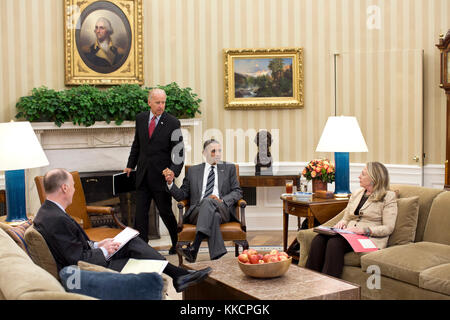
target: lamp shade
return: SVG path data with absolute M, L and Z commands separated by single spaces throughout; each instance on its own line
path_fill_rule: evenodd
M 342 116 L 335 117 L 329 117 L 327 121 L 316 149 L 316 152 L 368 152 L 368 149 L 357 120 L 356 117 Z
M 49 165 L 49 162 L 29 122 L 10 122 L 6 123 L 0 123 L 0 170 L 17 170 L 41 167 Z

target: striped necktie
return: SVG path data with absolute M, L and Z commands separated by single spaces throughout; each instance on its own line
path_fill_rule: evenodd
M 215 178 L 214 166 L 211 166 L 211 168 L 209 174 L 207 178 L 207 182 L 205 192 L 205 194 L 203 198 L 205 198 L 209 196 L 213 193 Z

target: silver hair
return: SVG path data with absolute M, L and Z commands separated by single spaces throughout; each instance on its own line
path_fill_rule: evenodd
M 109 35 L 112 35 L 114 31 L 113 30 L 111 23 L 108 19 L 104 17 L 100 17 L 97 21 L 96 24 L 96 26 L 99 21 L 100 23 L 100 21 L 104 23 L 106 29 Z

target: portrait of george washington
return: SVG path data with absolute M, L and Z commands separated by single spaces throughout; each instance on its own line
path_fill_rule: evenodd
M 85 8 L 81 14 L 79 20 L 76 33 L 76 46 L 82 60 L 93 71 L 105 74 L 113 72 L 117 70 L 124 64 L 128 57 L 131 49 L 132 39 L 132 31 L 127 17 L 123 11 L 116 5 L 108 1 L 96 1 Z

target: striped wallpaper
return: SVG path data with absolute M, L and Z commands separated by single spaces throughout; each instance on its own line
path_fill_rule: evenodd
M 435 47 L 440 33 L 445 33 L 449 27 L 450 5 L 449 0 L 144 0 L 144 77 L 146 87 L 176 81 L 182 86 L 190 86 L 202 98 L 201 113 L 205 135 L 212 135 L 224 141 L 225 158 L 232 161 L 253 161 L 254 155 L 253 139 L 230 139 L 234 134 L 255 132 L 260 129 L 272 130 L 280 143 L 272 148 L 276 161 L 305 161 L 321 155 L 314 152 L 322 130 L 328 116 L 334 115 L 334 53 L 340 53 L 337 59 L 337 114 L 356 115 L 369 147 L 369 154 L 351 154 L 351 162 L 363 162 L 376 159 L 391 164 L 418 164 L 411 158 L 416 152 L 414 145 L 421 142 L 421 124 L 424 119 L 424 148 L 426 155 L 426 164 L 443 164 L 445 155 L 445 94 L 439 87 L 439 50 Z M 33 87 L 44 85 L 58 90 L 64 87 L 63 0 L 0 0 L 0 35 L 2 42 L 0 53 L 0 121 L 8 121 L 14 118 L 16 101 L 21 96 L 29 94 Z M 304 47 L 304 108 L 292 110 L 224 110 L 224 79 L 222 49 L 227 48 L 274 48 L 279 47 Z M 352 58 L 357 58 L 358 64 L 352 63 Z M 362 63 L 371 60 L 376 64 Z M 420 110 L 423 104 L 423 118 Z

